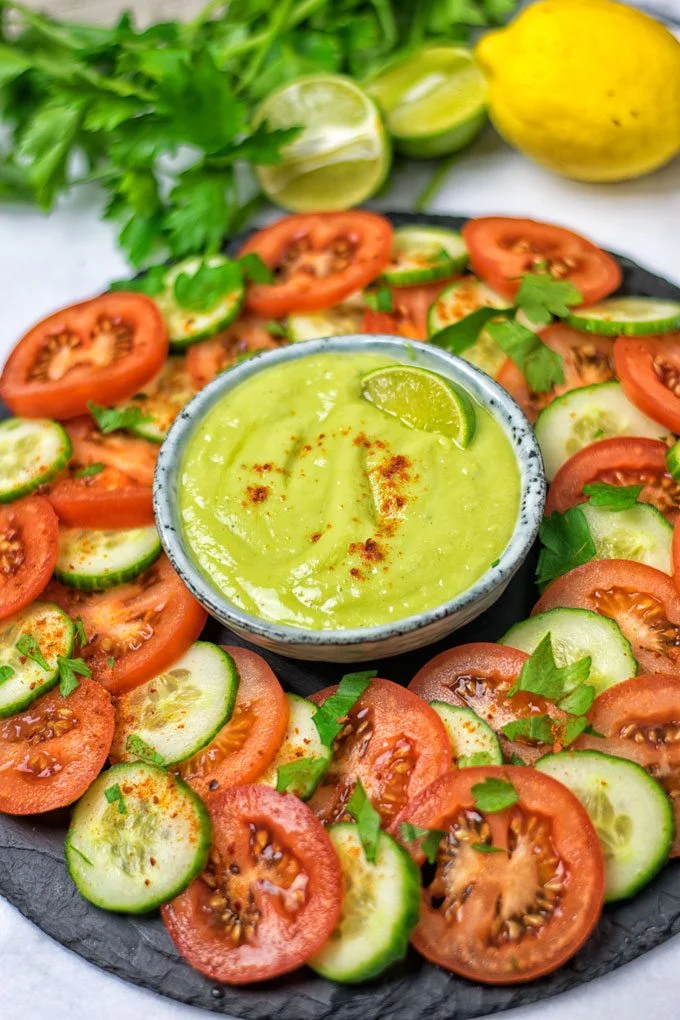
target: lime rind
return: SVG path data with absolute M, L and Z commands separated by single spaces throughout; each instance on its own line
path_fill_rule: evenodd
M 376 369 L 362 377 L 362 396 L 383 412 L 398 418 L 409 427 L 422 431 L 435 432 L 446 436 L 462 449 L 469 445 L 474 435 L 476 424 L 475 410 L 472 401 L 465 392 L 433 372 L 413 366 L 399 365 Z

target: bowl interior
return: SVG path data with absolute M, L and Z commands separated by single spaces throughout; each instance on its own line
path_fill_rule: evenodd
M 179 413 L 160 450 L 154 480 L 154 508 L 159 534 L 169 559 L 192 593 L 212 615 L 226 625 L 284 646 L 305 644 L 354 645 L 363 641 L 374 643 L 405 633 L 464 610 L 468 616 L 471 603 L 485 600 L 495 588 L 501 590 L 525 558 L 537 534 L 545 499 L 545 479 L 540 451 L 531 426 L 520 408 L 496 382 L 471 364 L 432 345 L 385 335 L 353 335 L 302 342 L 256 355 L 213 380 Z M 465 388 L 495 419 L 506 434 L 517 457 L 520 472 L 521 492 L 520 507 L 513 534 L 498 562 L 465 591 L 436 608 L 380 626 L 318 631 L 267 622 L 234 606 L 211 583 L 195 563 L 182 533 L 178 494 L 183 454 L 193 433 L 209 410 L 236 386 L 257 373 L 274 369 L 277 364 L 322 353 L 353 353 L 384 354 L 387 359 L 428 369 Z

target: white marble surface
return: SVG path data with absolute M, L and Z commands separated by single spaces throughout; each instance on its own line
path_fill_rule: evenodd
M 569 225 L 680 283 L 680 250 L 677 239 L 680 222 L 680 160 L 651 176 L 635 182 L 609 186 L 582 185 L 552 177 L 506 148 L 490 130 L 473 149 L 462 157 L 432 208 L 437 212 L 526 214 Z M 0 208 L 0 362 L 26 326 L 58 306 L 95 293 L 126 270 L 114 246 L 111 228 L 98 220 L 98 192 L 86 190 L 47 219 L 33 210 Z M 189 1020 L 205 1014 L 141 991 L 97 970 L 55 944 L 0 899 L 0 1020 L 116 1020 L 143 1015 L 144 1020 Z M 507 1014 L 508 1020 L 592 1020 L 615 1014 L 618 1020 L 658 1020 L 677 1017 L 680 988 L 680 940 L 676 939 L 620 971 L 559 998 Z M 403 174 L 383 206 L 407 209 L 425 180 L 424 169 Z

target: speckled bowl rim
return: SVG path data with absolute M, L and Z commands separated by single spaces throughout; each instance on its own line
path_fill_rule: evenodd
M 480 602 L 480 613 L 485 607 L 484 601 L 496 588 L 500 593 L 526 557 L 536 537 L 542 519 L 546 492 L 546 482 L 540 449 L 528 419 L 510 395 L 480 369 L 434 345 L 392 336 L 354 334 L 300 342 L 258 354 L 215 378 L 189 402 L 174 421 L 160 449 L 154 476 L 153 503 L 156 523 L 164 550 L 173 566 L 191 592 L 210 614 L 229 626 L 282 645 L 341 646 L 380 642 L 413 632 L 466 609 L 474 602 Z M 467 389 L 476 400 L 489 411 L 505 431 L 518 459 L 521 479 L 520 509 L 513 534 L 496 565 L 489 568 L 470 588 L 434 608 L 385 624 L 363 628 L 315 630 L 273 623 L 239 609 L 218 592 L 192 560 L 182 536 L 177 494 L 178 478 L 186 445 L 199 423 L 218 401 L 247 379 L 283 363 L 319 354 L 352 353 L 377 354 L 432 370 Z

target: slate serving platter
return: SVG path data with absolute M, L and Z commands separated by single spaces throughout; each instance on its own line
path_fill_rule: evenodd
M 680 862 L 671 862 L 642 893 L 630 901 L 607 907 L 593 937 L 569 964 L 540 981 L 522 987 L 484 987 L 456 977 L 421 960 L 415 953 L 375 981 L 357 987 L 332 985 L 305 968 L 285 978 L 249 988 L 218 987 L 190 968 L 176 952 L 157 914 L 138 918 L 105 913 L 82 899 L 67 876 L 62 849 L 69 813 L 65 811 L 26 820 L 0 816 L 0 892 L 26 917 L 67 948 L 118 977 L 187 1004 L 246 1020 L 366 1020 L 465 1020 L 545 999 L 599 977 L 646 953 L 680 931 Z M 382 662 L 379 673 L 396 682 L 407 683 L 422 664 L 445 647 L 470 641 L 498 639 L 513 623 L 527 616 L 537 596 L 533 581 L 535 552 L 519 571 L 498 603 L 473 623 L 437 645 Z M 273 654 L 263 653 L 287 689 L 304 695 L 337 681 L 348 666 L 295 662 Z M 680 300 L 680 288 L 619 257 L 625 275 L 621 292 Z M 428 223 L 459 230 L 463 218 L 396 213 L 388 214 L 396 226 Z M 212 620 L 203 632 L 206 639 L 225 643 L 246 644 Z

